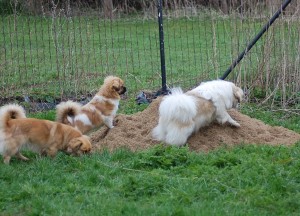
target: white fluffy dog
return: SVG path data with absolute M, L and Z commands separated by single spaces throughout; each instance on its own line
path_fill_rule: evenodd
M 235 85 L 231 82 L 220 80 L 213 80 L 215 81 L 204 82 L 194 89 L 185 93 L 179 88 L 172 89 L 170 95 L 164 97 L 159 108 L 159 124 L 153 129 L 152 134 L 153 138 L 171 145 L 179 146 L 184 145 L 191 134 L 198 131 L 202 127 L 209 125 L 212 121 L 216 120 L 223 125 L 226 121 L 227 122 L 234 126 L 238 127 L 241 125 L 234 120 L 233 120 L 227 112 L 227 109 L 235 108 L 242 99 L 243 95 L 243 90 Z
M 214 81 L 203 82 L 197 87 L 191 91 L 199 95 L 208 100 L 212 101 L 216 109 L 216 119 L 218 123 L 223 124 L 227 122 L 236 127 L 240 127 L 240 124 L 231 118 L 231 116 L 227 113 L 227 109 L 236 108 L 238 103 L 240 103 L 243 98 L 244 94 L 242 89 L 238 87 L 233 83 L 228 81 L 220 80 L 212 80 Z

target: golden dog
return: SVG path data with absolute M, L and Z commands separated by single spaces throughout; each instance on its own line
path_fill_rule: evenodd
M 20 153 L 21 148 L 25 146 L 43 155 L 47 155 L 53 157 L 55 156 L 57 152 L 61 150 L 74 155 L 80 155 L 91 151 L 92 146 L 87 136 L 83 135 L 80 131 L 70 126 L 55 122 L 44 120 L 30 118 L 26 118 L 24 108 L 15 104 L 10 104 L 0 108 L 0 151 L 3 155 L 4 163 L 8 164 L 12 156 L 16 155 L 19 158 L 23 160 L 29 160 Z
M 91 130 L 104 124 L 109 128 L 113 128 L 113 121 L 119 106 L 120 96 L 126 92 L 126 88 L 124 85 L 124 81 L 118 77 L 113 76 L 109 76 L 105 78 L 104 83 L 101 87 L 99 91 L 90 102 L 83 106 L 76 102 L 71 101 L 63 102 L 57 105 L 56 121 L 65 124 L 72 126 L 78 129 L 83 133 L 87 133 Z

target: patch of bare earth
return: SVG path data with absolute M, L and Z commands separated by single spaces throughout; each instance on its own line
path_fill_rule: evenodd
M 191 151 L 209 151 L 225 144 L 228 146 L 238 145 L 242 143 L 247 144 L 291 145 L 300 140 L 300 134 L 282 127 L 275 127 L 267 125 L 261 121 L 242 114 L 235 110 L 230 110 L 229 114 L 242 125 L 239 129 L 228 125 L 221 125 L 214 123 L 207 127 L 203 128 L 198 132 L 192 135 L 188 140 L 188 145 Z M 158 124 L 158 110 L 161 99 L 160 98 L 153 101 L 148 108 L 141 112 L 131 115 L 123 115 L 121 114 L 116 117 L 116 126 L 109 130 L 105 127 L 102 127 L 98 130 L 90 134 L 91 139 L 94 146 L 94 150 L 98 150 L 107 149 L 111 151 L 122 147 L 134 151 L 146 149 L 159 143 L 161 143 L 152 139 L 151 134 L 152 129 Z

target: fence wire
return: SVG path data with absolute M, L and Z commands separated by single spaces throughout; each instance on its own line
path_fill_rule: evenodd
M 149 8 L 141 13 L 127 14 L 115 12 L 114 18 L 104 18 L 102 8 L 95 9 L 87 7 L 83 10 L 69 5 L 58 7 L 54 3 L 47 12 L 42 6 L 39 15 L 27 14 L 16 10 L 9 14 L 1 13 L 0 36 L 0 75 L 1 79 L 0 96 L 0 105 L 13 101 L 24 102 L 28 101 L 49 103 L 54 105 L 60 101 L 69 99 L 83 100 L 95 94 L 107 75 L 117 75 L 124 79 L 128 88 L 127 100 L 123 104 L 134 103 L 135 96 L 141 91 L 148 91 L 155 92 L 161 88 L 161 80 L 159 48 L 159 36 L 156 9 L 156 4 L 151 4 Z M 182 86 L 185 90 L 194 87 L 201 81 L 215 79 L 220 77 L 239 53 L 269 19 L 281 4 L 261 9 L 261 5 L 243 11 L 239 8 L 233 9 L 226 13 L 217 9 L 195 5 L 183 5 L 163 10 L 167 83 L 168 87 Z M 261 103 L 279 104 L 283 106 L 294 105 L 300 102 L 300 27 L 299 14 L 300 6 L 296 1 L 291 4 L 292 11 L 288 11 L 281 16 L 234 70 L 227 79 L 237 83 L 245 89 L 249 100 L 254 100 Z

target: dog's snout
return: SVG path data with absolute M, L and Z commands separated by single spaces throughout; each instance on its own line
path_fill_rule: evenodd
M 121 88 L 119 92 L 119 94 L 123 94 L 126 93 L 127 90 L 125 86 Z

